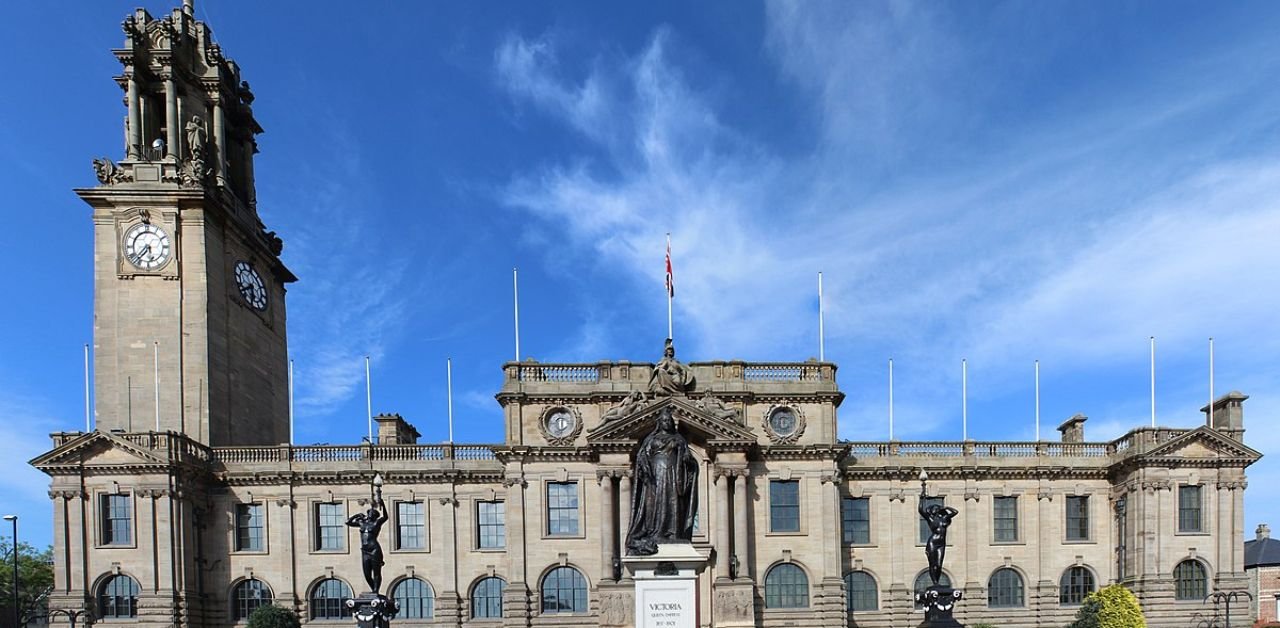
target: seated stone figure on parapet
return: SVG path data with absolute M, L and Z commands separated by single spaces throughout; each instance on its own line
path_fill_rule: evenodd
M 612 407 L 603 414 L 601 420 L 602 424 L 625 417 L 634 413 L 639 410 L 645 405 L 646 401 L 643 391 L 632 391 L 619 404 Z
M 672 339 L 668 338 L 665 342 L 664 356 L 654 367 L 648 386 L 649 392 L 655 396 L 685 395 L 695 384 L 694 377 L 691 369 L 675 359 L 675 352 Z

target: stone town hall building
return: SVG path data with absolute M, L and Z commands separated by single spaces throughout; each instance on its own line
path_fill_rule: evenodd
M 1061 442 L 845 442 L 836 436 L 842 398 L 835 363 L 711 361 L 684 366 L 692 379 L 671 394 L 649 393 L 655 364 L 625 360 L 582 364 L 507 363 L 496 396 L 505 420 L 504 443 L 419 445 L 414 428 L 398 416 L 380 416 L 378 444 L 290 446 L 288 421 L 285 286 L 296 279 L 279 259 L 283 243 L 257 218 L 253 165 L 258 127 L 248 85 L 188 6 L 158 18 L 141 9 L 126 18 L 118 81 L 127 105 L 123 158 L 94 160 L 98 186 L 75 190 L 92 209 L 95 250 L 96 431 L 52 434 L 53 449 L 31 462 L 49 476 L 55 530 L 53 607 L 92 608 L 105 624 L 156 626 L 232 626 L 262 603 L 278 603 L 318 626 L 349 623 L 342 600 L 363 590 L 356 532 L 343 521 L 366 506 L 374 473 L 386 478 L 385 591 L 400 600 L 402 626 L 624 626 L 632 623 L 632 584 L 618 567 L 620 542 L 628 526 L 632 451 L 662 409 L 670 406 L 701 467 L 694 545 L 709 561 L 698 578 L 700 626 L 915 626 L 921 619 L 911 601 L 925 567 L 916 506 L 917 474 L 925 468 L 938 499 L 961 513 L 951 529 L 945 577 L 965 593 L 957 617 L 1015 627 L 1066 625 L 1087 591 L 1117 581 L 1137 592 L 1152 626 L 1185 627 L 1209 590 L 1245 588 L 1242 527 L 1245 469 L 1260 456 L 1243 443 L 1243 394 L 1232 392 L 1214 402 L 1210 421 L 1196 429 L 1138 428 L 1111 442 L 1087 442 L 1082 415 L 1063 423 Z M 159 386 L 151 388 L 155 356 L 159 355 Z

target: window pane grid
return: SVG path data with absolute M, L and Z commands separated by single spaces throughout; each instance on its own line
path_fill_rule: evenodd
M 926 520 L 921 516 L 919 519 L 919 543 L 922 544 L 926 543 L 931 534 L 931 531 Z M 941 506 L 945 505 L 943 497 L 929 497 L 925 499 L 925 507 L 934 505 Z
M 495 577 L 489 577 L 481 580 L 475 587 L 472 594 L 472 618 L 502 618 L 502 594 L 505 588 L 505 582 Z
M 869 498 L 843 498 L 842 503 L 842 540 L 844 544 L 870 544 Z
M 1081 605 L 1085 597 L 1094 591 L 1094 579 L 1092 573 L 1084 567 L 1072 567 L 1065 572 L 1060 582 L 1060 603 L 1064 605 Z
M 262 551 L 265 547 L 265 523 L 264 510 L 262 504 L 238 504 L 236 522 L 236 551 Z
M 1179 532 L 1202 532 L 1201 501 L 1201 486 L 1181 486 L 1179 490 L 1179 511 L 1178 526 Z
M 310 619 L 341 619 L 350 616 L 350 611 L 344 603 L 344 599 L 352 597 L 350 589 L 344 582 L 336 579 L 327 579 L 317 584 L 310 599 Z
M 1088 496 L 1067 496 L 1066 501 L 1066 540 L 1087 540 L 1089 536 Z
M 505 547 L 505 503 L 500 501 L 494 502 L 477 502 L 478 539 L 479 547 L 484 549 Z
M 263 582 L 255 579 L 242 581 L 236 588 L 234 598 L 235 603 L 234 612 L 234 620 L 247 619 L 250 614 L 259 607 L 271 603 L 273 598 L 272 592 Z
M 140 588 L 137 582 L 131 577 L 124 575 L 117 575 L 108 580 L 103 587 L 98 599 L 98 612 L 100 618 L 128 618 L 137 616 L 137 605 Z
M 768 572 L 765 581 L 765 608 L 805 608 L 809 607 L 807 578 L 801 569 L 795 565 L 784 563 L 776 566 Z
M 317 550 L 339 550 L 343 548 L 345 532 L 344 526 L 343 505 L 339 503 L 318 503 L 317 508 Z
M 397 618 L 421 619 L 433 618 L 434 610 L 434 592 L 428 583 L 418 578 L 407 578 L 396 585 L 392 595 L 400 608 Z
M 798 480 L 771 480 L 770 485 L 770 510 L 771 532 L 795 532 L 800 530 L 800 517 Z
M 992 576 L 989 582 L 988 593 L 989 597 L 988 602 L 989 607 L 1022 607 L 1024 603 L 1024 595 L 1022 577 L 1015 571 L 1008 568 L 1003 568 L 996 571 Z
M 1017 533 L 1017 497 L 996 497 L 994 501 L 994 540 L 998 542 L 1013 542 L 1018 540 Z
M 1175 597 L 1179 600 L 1203 600 L 1207 595 L 1207 575 L 1203 565 L 1193 560 L 1187 560 L 1178 564 L 1174 569 L 1175 589 Z
M 585 579 L 577 570 L 571 567 L 560 567 L 553 570 L 544 578 L 542 588 L 542 602 L 541 607 L 543 613 L 586 613 L 588 609 L 587 604 L 587 587 Z
M 131 496 L 127 494 L 112 494 L 103 496 L 103 544 L 122 544 L 126 545 L 132 543 L 131 525 L 132 521 L 131 512 Z
M 420 502 L 398 502 L 397 507 L 397 547 L 401 549 L 423 549 L 425 545 L 425 525 L 424 504 Z
M 849 612 L 878 610 L 878 599 L 876 583 L 873 577 L 865 572 L 855 571 L 845 575 L 844 579 L 846 594 L 846 610 Z
M 547 484 L 548 524 L 548 533 L 552 535 L 574 535 L 578 533 L 578 505 L 577 482 L 564 482 Z

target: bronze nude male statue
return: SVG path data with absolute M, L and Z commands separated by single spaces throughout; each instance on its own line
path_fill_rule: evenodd
M 382 497 L 381 478 L 376 476 L 374 483 L 376 493 L 371 506 L 366 513 L 358 513 L 348 518 L 345 525 L 360 528 L 363 575 L 372 593 L 378 594 L 382 580 L 382 567 L 384 563 L 383 551 L 377 538 L 383 525 L 390 517 Z
M 634 486 L 631 508 L 631 521 L 626 540 L 626 554 L 631 555 L 651 555 L 657 553 L 659 544 L 689 542 L 692 538 L 697 499 L 698 464 L 689 449 L 687 440 L 677 432 L 670 407 L 665 407 L 660 412 L 654 429 L 642 442 L 637 452 L 633 468 Z

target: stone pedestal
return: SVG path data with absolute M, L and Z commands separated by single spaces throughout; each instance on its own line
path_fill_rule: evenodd
M 346 601 L 347 606 L 352 609 L 352 615 L 359 628 L 389 628 L 391 619 L 398 613 L 398 605 L 394 600 L 382 595 L 369 592 L 364 592 L 357 597 Z
M 939 586 L 935 585 L 916 595 L 916 602 L 924 607 L 926 616 L 925 621 L 920 624 L 918 628 L 963 628 L 963 625 L 953 618 L 952 612 L 964 593 L 959 590 L 955 590 L 947 586 Z
M 699 607 L 697 577 L 706 567 L 708 556 L 698 552 L 691 544 L 660 544 L 656 554 L 648 556 L 628 556 L 623 559 L 624 568 L 634 581 L 634 628 L 697 628 L 699 624 Z

